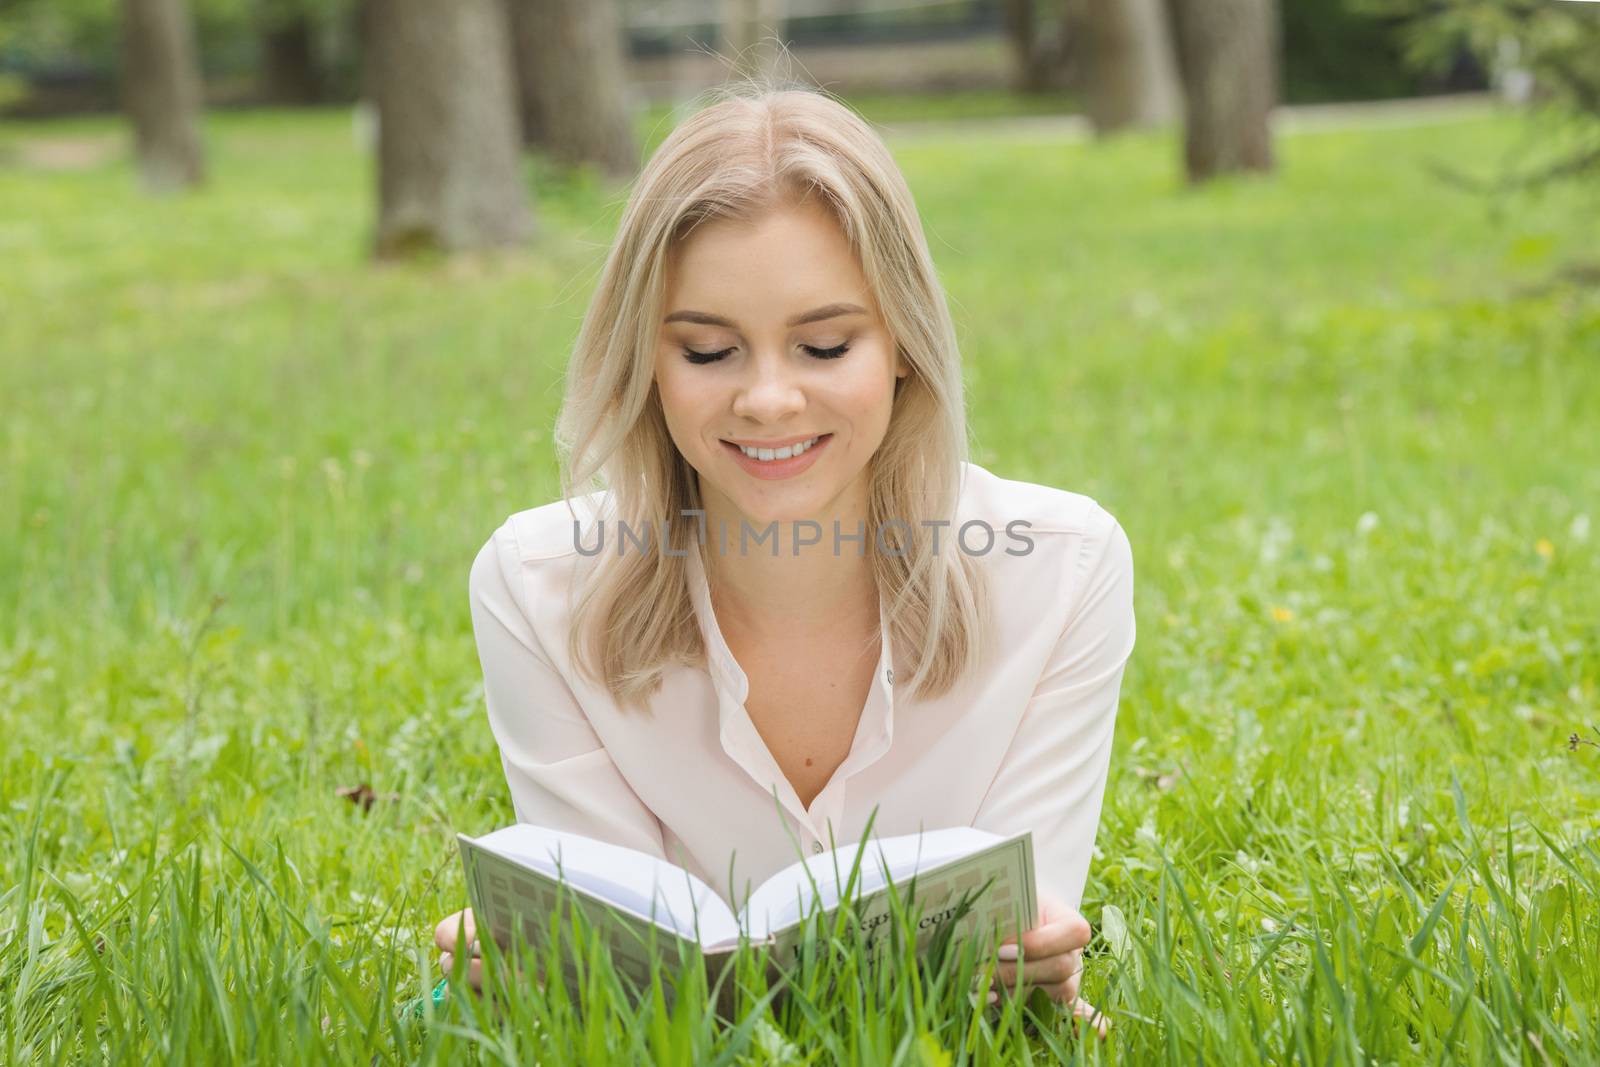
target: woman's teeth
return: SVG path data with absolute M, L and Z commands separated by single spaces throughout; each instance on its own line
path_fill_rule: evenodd
M 822 435 L 818 435 L 800 443 L 775 449 L 760 449 L 737 445 L 748 457 L 762 461 L 783 460 L 801 454 L 816 444 Z

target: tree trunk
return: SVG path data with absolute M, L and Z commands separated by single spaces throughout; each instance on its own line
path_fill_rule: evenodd
M 512 35 L 514 72 L 518 95 L 518 113 L 523 146 L 548 150 L 550 138 L 548 113 L 560 106 L 560 100 L 552 97 L 545 89 L 549 79 L 541 79 L 539 70 L 544 52 L 539 38 L 545 29 L 541 24 L 548 15 L 544 0 L 508 0 L 509 21 Z
M 641 151 L 634 135 L 621 28 L 613 0 L 510 0 L 524 143 L 546 150 L 554 158 L 569 165 L 593 164 L 612 177 L 629 177 L 638 170 Z
M 159 194 L 201 185 L 206 175 L 199 127 L 202 102 L 202 83 L 189 13 L 182 0 L 124 0 L 124 59 L 123 86 L 124 102 L 134 128 L 135 152 L 145 188 Z
M 1090 0 L 1087 6 L 1086 111 L 1097 135 L 1105 136 L 1126 128 L 1158 125 L 1173 121 L 1178 115 L 1179 93 L 1176 68 L 1163 0 Z
M 376 56 L 379 35 L 376 24 L 382 0 L 354 0 L 347 16 L 352 34 L 358 43 L 360 58 L 358 74 L 358 96 L 375 109 L 378 93 L 378 76 Z
M 780 58 L 783 53 L 783 0 L 723 0 L 723 32 L 724 44 L 735 63 L 730 77 L 735 80 L 749 78 L 768 83 L 777 77 Z
M 1239 171 L 1271 171 L 1275 165 L 1269 117 L 1278 93 L 1278 18 L 1274 0 L 1167 0 L 1185 100 L 1185 164 L 1190 183 L 1198 183 L 1220 174 Z
M 1082 64 L 1081 29 L 1083 0 L 1055 0 L 1042 6 L 1035 0 L 1003 0 L 1002 15 L 1013 58 L 1012 84 L 1015 91 L 1022 93 L 1045 93 L 1077 87 Z
M 264 22 L 260 30 L 262 93 L 271 103 L 303 106 L 317 103 L 323 96 L 322 77 L 316 54 L 313 26 L 305 14 L 296 14 L 280 20 Z
M 381 258 L 435 249 L 450 251 L 521 243 L 532 234 L 533 224 L 522 179 L 507 19 L 502 0 L 372 0 L 370 15 L 372 78 L 377 112 L 379 211 L 375 250 Z
M 1004 0 L 1002 12 L 1005 26 L 1013 55 L 1013 84 L 1016 91 L 1026 93 L 1039 91 L 1042 87 L 1039 68 L 1036 62 L 1038 36 L 1034 0 Z

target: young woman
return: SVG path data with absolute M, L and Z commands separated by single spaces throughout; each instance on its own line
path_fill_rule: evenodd
M 812 852 L 858 840 L 870 813 L 882 837 L 962 824 L 1002 833 L 1032 830 L 1042 907 L 1033 930 L 1001 949 L 1001 983 L 1035 985 L 1084 1014 L 1079 975 L 1091 928 L 1077 911 L 1095 843 L 1123 669 L 1135 641 L 1131 548 L 1117 520 L 1088 496 L 1001 477 L 967 460 L 962 370 L 953 327 L 911 194 L 881 139 L 850 110 L 816 91 L 744 91 L 729 93 L 676 128 L 638 177 L 574 349 L 557 429 L 564 499 L 512 515 L 476 556 L 468 583 L 487 703 L 518 820 L 573 831 L 671 859 L 715 886 L 751 886 L 795 860 L 793 839 Z M 454 963 L 460 915 L 438 924 L 442 967 Z

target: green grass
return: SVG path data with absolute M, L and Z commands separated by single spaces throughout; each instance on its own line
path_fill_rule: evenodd
M 432 984 L 431 925 L 464 902 L 453 831 L 497 827 L 513 817 L 482 705 L 464 589 L 471 555 L 507 513 L 553 498 L 558 483 L 549 439 L 565 357 L 620 207 L 622 191 L 534 166 L 543 237 L 527 255 L 378 269 L 365 262 L 372 176 L 338 113 L 217 115 L 208 126 L 214 183 L 193 199 L 151 202 L 136 194 L 116 124 L 100 120 L 0 128 L 0 1062 L 396 1060 L 953 1063 L 1084 1057 L 1122 1062 L 1595 1062 L 1600 1044 L 1600 748 L 1566 744 L 1599 724 L 1600 298 L 1577 270 L 1600 244 L 1596 196 L 1568 188 L 1491 209 L 1427 176 L 1427 160 L 1488 168 L 1520 142 L 1519 126 L 1496 116 L 1425 126 L 1301 134 L 1281 141 L 1281 175 L 1182 190 L 1170 141 L 1153 135 L 1096 146 L 962 138 L 898 147 L 962 331 L 976 459 L 1000 473 L 1091 493 L 1121 519 L 1135 548 L 1139 642 L 1126 678 L 1105 809 L 1083 909 L 1095 929 L 1084 993 L 1116 1020 L 1104 1047 L 1059 1025 L 972 1012 L 959 966 L 883 986 L 813 971 L 787 1000 L 720 1027 L 693 997 L 633 1012 L 600 970 L 582 1014 L 526 992 L 499 1018 L 468 1000 L 427 1024 L 395 1022 L 395 1008 Z M 41 170 L 39 142 L 110 147 L 78 170 Z M 379 796 L 367 813 L 334 792 L 365 780 Z

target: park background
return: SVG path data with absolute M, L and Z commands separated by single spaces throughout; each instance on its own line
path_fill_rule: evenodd
M 1565 0 L 774 2 L 456 0 L 11 0 L 0 7 L 0 1062 L 1023 1062 L 1585 1062 L 1600 1060 L 1600 635 L 1594 521 L 1600 517 L 1600 5 Z M 1083 991 L 1115 1024 L 1104 1045 L 1062 1020 L 975 1011 L 949 974 L 798 996 L 724 1027 L 688 1000 L 671 1013 L 599 983 L 581 1020 L 532 996 L 498 1017 L 468 1002 L 415 1021 L 397 1010 L 433 983 L 432 923 L 464 902 L 453 833 L 501 826 L 512 812 L 486 719 L 464 588 L 470 558 L 504 516 L 558 495 L 551 431 L 565 360 L 636 166 L 705 89 L 742 74 L 786 77 L 838 93 L 883 131 L 916 196 L 964 346 L 974 459 L 1000 474 L 1089 493 L 1120 518 L 1134 545 L 1139 642 L 1126 675 L 1104 812 L 1082 910 L 1095 929 Z

